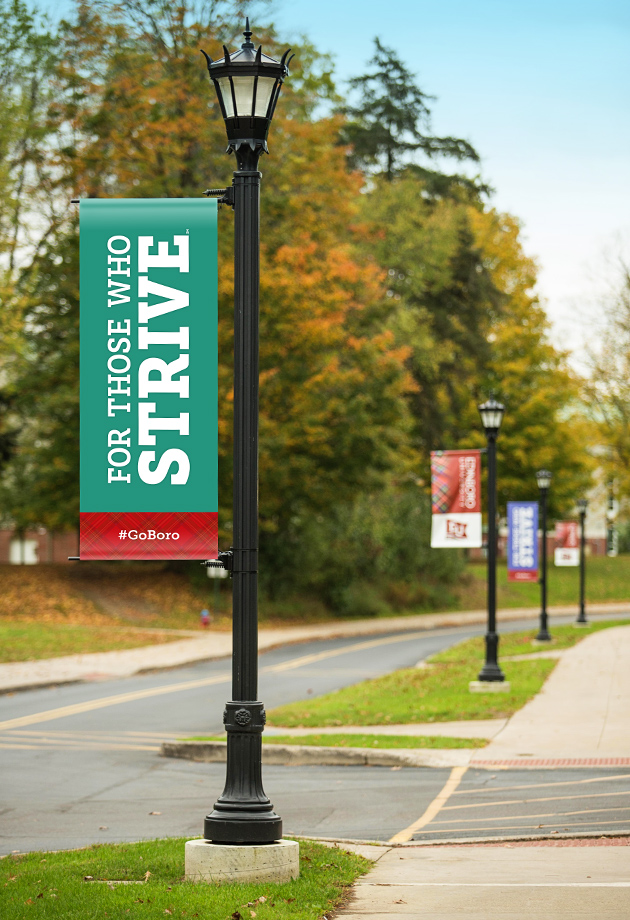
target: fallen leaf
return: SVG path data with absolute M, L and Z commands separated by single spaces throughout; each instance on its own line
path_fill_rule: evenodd
M 159 815 L 163 814 L 159 811 L 153 811 L 149 812 L 149 815 Z
M 32 904 L 32 899 L 30 898 L 26 901 L 24 902 L 27 904 Z
M 394 901 L 394 903 L 399 904 L 403 904 L 407 903 L 406 901 L 402 899 L 397 899 L 399 900 Z
M 99 830 L 104 830 L 108 829 L 108 826 L 99 826 Z
M 150 877 L 151 873 L 148 869 L 144 876 L 144 880 L 146 881 Z
M 85 876 L 84 877 L 84 881 L 93 881 L 94 879 L 94 877 L 89 875 Z
M 238 910 L 236 910 L 231 916 L 232 920 L 242 920 L 242 916 Z
M 257 903 L 265 903 L 267 900 L 268 899 L 264 896 L 261 896 L 257 899 Z
M 44 897 L 44 893 L 42 892 L 41 892 L 37 895 L 37 899 L 42 898 Z
M 144 900 L 140 898 L 139 898 L 133 903 L 144 903 Z
M 257 915 L 255 911 L 250 911 L 250 916 L 251 918 L 255 918 Z
M 167 914 L 171 915 L 172 913 L 172 911 L 168 909 L 166 909 L 165 908 L 164 913 Z

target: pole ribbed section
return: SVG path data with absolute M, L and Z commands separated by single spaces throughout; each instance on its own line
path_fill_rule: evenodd
M 479 681 L 503 681 L 505 677 L 498 663 L 498 647 L 499 639 L 496 629 L 496 561 L 497 539 L 497 482 L 496 459 L 496 435 L 488 436 L 488 534 L 487 557 L 488 564 L 487 577 L 487 599 L 488 615 L 487 632 L 485 638 L 486 657 L 484 665 L 478 677 Z
M 224 721 L 227 732 L 227 759 L 225 788 L 212 813 L 205 818 L 204 837 L 212 842 L 251 844 L 269 843 L 282 837 L 282 822 L 262 788 L 261 737 L 265 720 L 264 704 L 257 702 L 258 635 L 257 578 L 258 556 L 258 422 L 259 400 L 259 259 L 260 173 L 255 169 L 241 169 L 234 173 L 235 240 L 234 378 L 233 531 L 233 617 L 232 700 L 226 706 Z

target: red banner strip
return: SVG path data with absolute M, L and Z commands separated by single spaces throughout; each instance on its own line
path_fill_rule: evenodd
M 216 558 L 218 550 L 218 514 L 214 512 L 89 512 L 80 514 L 80 559 L 85 560 L 160 560 Z

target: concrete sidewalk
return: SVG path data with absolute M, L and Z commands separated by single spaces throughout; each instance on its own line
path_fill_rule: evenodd
M 42 686 L 83 681 L 121 678 L 148 671 L 173 668 L 205 660 L 230 657 L 232 648 L 231 633 L 210 631 L 193 638 L 128 650 L 76 655 L 43 660 L 0 664 L 0 693 Z M 259 651 L 282 645 L 329 638 L 376 635 L 406 631 L 427 630 L 485 623 L 487 615 L 485 609 L 449 613 L 429 614 L 349 621 L 336 621 L 319 624 L 275 629 L 261 628 L 259 632 Z M 540 614 L 536 608 L 501 609 L 498 613 L 499 623 L 524 619 L 535 621 Z M 589 605 L 589 616 L 630 613 L 630 602 Z M 577 615 L 577 608 L 573 605 L 549 608 L 550 617 L 565 615 Z
M 407 847 L 403 848 L 348 847 L 377 862 L 370 872 L 354 885 L 349 903 L 334 915 L 341 920 L 383 920 L 394 917 L 418 918 L 423 920 L 566 920 L 601 918 L 608 920 L 626 920 L 630 914 L 630 850 L 620 838 L 617 845 L 597 845 L 600 841 L 562 841 L 523 844 Z
M 630 625 L 606 629 L 588 636 L 573 648 L 566 650 L 539 694 L 508 720 L 506 726 L 496 734 L 486 748 L 473 752 L 470 766 L 488 766 L 611 765 L 630 765 Z

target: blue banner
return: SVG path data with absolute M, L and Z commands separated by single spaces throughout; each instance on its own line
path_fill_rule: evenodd
M 537 581 L 538 577 L 538 503 L 534 501 L 526 502 L 508 502 L 508 580 L 524 582 Z

